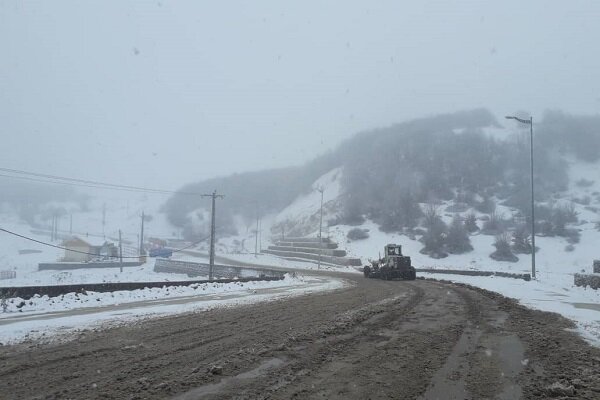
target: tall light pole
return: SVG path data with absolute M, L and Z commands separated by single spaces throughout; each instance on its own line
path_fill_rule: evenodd
M 324 188 L 320 187 L 322 188 L 317 189 L 321 194 L 320 213 L 319 234 L 319 251 L 318 264 L 318 268 L 319 270 L 321 265 L 322 245 L 322 230 L 323 210 L 323 200 Z
M 532 279 L 536 279 L 535 254 L 536 249 L 535 244 L 535 217 L 534 194 L 534 167 L 533 144 L 533 117 L 530 117 L 530 119 L 522 119 L 515 116 L 506 116 L 505 119 L 513 119 L 519 122 L 530 126 L 530 173 L 531 195 L 531 222 L 532 244 L 532 258 L 531 263 L 532 275 Z

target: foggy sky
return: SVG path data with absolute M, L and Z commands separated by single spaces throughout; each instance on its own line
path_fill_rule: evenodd
M 0 1 L 0 166 L 124 184 L 144 185 L 173 189 L 186 182 L 243 171 L 299 164 L 324 152 L 357 131 L 389 125 L 409 118 L 484 106 L 499 116 L 518 110 L 529 110 L 538 118 L 545 108 L 559 108 L 572 113 L 597 113 L 600 109 L 600 58 L 597 47 L 600 36 L 600 3 L 591 1 L 462 1 L 366 2 L 362 1 L 308 2 L 255 1 L 251 2 L 158 1 L 150 2 Z

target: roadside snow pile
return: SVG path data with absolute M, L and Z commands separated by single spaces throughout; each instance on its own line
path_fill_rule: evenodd
M 342 288 L 349 284 L 345 281 L 339 278 L 311 276 L 300 276 L 288 273 L 282 281 L 241 282 L 224 284 L 218 283 L 156 289 L 148 289 L 126 292 L 73 294 L 53 298 L 43 297 L 28 300 L 16 299 L 6 305 L 9 312 L 2 313 L 0 308 L 0 344 L 18 343 L 25 341 L 36 341 L 51 342 L 77 339 L 74 333 L 89 329 L 103 329 L 107 327 L 124 325 L 140 319 L 159 317 L 191 312 L 198 312 L 220 307 L 229 307 L 279 299 Z
M 302 276 L 286 274 L 283 280 L 275 281 L 263 281 L 193 284 L 186 286 L 174 286 L 158 288 L 148 288 L 129 291 L 102 292 L 70 293 L 55 297 L 41 296 L 37 295 L 27 300 L 17 297 L 6 300 L 6 311 L 0 314 L 0 319 L 8 317 L 17 313 L 43 313 L 77 309 L 82 308 L 110 306 L 143 301 L 213 294 L 224 294 L 243 291 L 253 291 L 257 289 L 288 287 L 304 284 L 304 280 Z

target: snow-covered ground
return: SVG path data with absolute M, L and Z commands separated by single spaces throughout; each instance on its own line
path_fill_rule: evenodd
M 134 193 L 125 193 L 100 190 L 92 195 L 99 196 L 90 202 L 89 209 L 83 210 L 74 205 L 64 204 L 54 204 L 72 213 L 72 233 L 84 240 L 96 243 L 106 241 L 118 244 L 118 232 L 121 228 L 124 247 L 124 256 L 137 255 L 142 211 L 147 217 L 144 229 L 146 238 L 153 237 L 163 238 L 176 237 L 179 231 L 168 223 L 165 215 L 157 211 L 167 197 Z M 67 271 L 38 271 L 38 264 L 55 262 L 65 255 L 64 250 L 50 247 L 8 234 L 0 231 L 0 271 L 16 271 L 16 278 L 0 280 L 0 286 L 25 286 L 88 283 L 118 282 L 161 281 L 188 280 L 187 275 L 159 273 L 154 272 L 154 259 L 148 257 L 148 262 L 139 267 L 125 267 L 122 273 L 119 268 L 95 269 L 79 269 Z M 60 246 L 63 238 L 70 236 L 70 218 L 67 214 L 59 222 L 58 226 L 60 239 L 51 241 L 49 221 L 38 221 L 40 226 L 34 228 L 17 218 L 14 212 L 0 207 L 0 227 L 37 240 Z M 103 224 L 103 209 L 106 210 Z M 24 252 L 36 251 L 32 253 L 20 254 Z
M 155 260 L 151 258 L 144 264 L 138 267 L 124 267 L 122 272 L 117 268 L 102 268 L 76 269 L 67 271 L 51 270 L 38 271 L 38 263 L 54 262 L 64 254 L 63 250 L 48 247 L 31 242 L 27 240 L 0 232 L 0 271 L 9 270 L 16 270 L 16 278 L 0 280 L 0 286 L 28 286 L 115 282 L 166 281 L 185 280 L 192 279 L 184 274 L 178 274 L 158 273 L 153 271 Z M 46 237 L 32 232 L 25 224 L 4 223 L 0 226 L 18 233 L 38 239 L 48 241 Z M 19 250 L 36 250 L 40 253 L 19 254 Z

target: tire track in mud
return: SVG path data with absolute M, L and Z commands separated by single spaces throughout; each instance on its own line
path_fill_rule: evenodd
M 408 319 L 418 320 L 421 316 L 415 309 L 421 306 L 425 310 L 434 305 L 435 301 L 431 302 L 431 290 L 427 291 L 418 285 L 399 282 L 393 282 L 400 288 L 409 289 L 414 294 L 394 301 L 385 301 L 365 307 L 353 313 L 364 313 L 363 318 L 359 318 L 339 329 L 324 333 L 328 334 L 314 342 L 307 343 L 300 341 L 288 351 L 273 352 L 268 355 L 273 359 L 286 360 L 285 365 L 261 378 L 260 383 L 236 382 L 217 394 L 201 389 L 190 392 L 188 397 L 182 396 L 181 400 L 201 394 L 207 398 L 349 398 L 386 397 L 405 398 L 424 391 L 436 367 L 436 360 L 441 353 L 449 353 L 453 345 L 445 326 L 432 333 L 428 328 L 415 331 L 416 323 L 406 330 L 402 327 Z M 442 301 L 443 291 L 438 288 L 437 300 Z M 458 339 L 459 327 L 454 326 L 454 339 Z M 429 318 L 437 319 L 440 315 L 430 313 Z M 388 362 L 382 354 L 386 354 L 393 362 Z
M 288 323 L 300 333 L 308 326 L 317 327 L 305 333 L 309 336 L 329 322 L 328 316 L 340 309 L 353 309 L 358 301 L 352 297 L 352 304 L 348 305 L 348 294 L 341 290 L 340 293 L 330 293 L 301 298 L 297 301 L 277 301 L 256 306 L 245 306 L 228 310 L 216 310 L 195 314 L 142 322 L 131 327 L 120 327 L 100 332 L 89 332 L 79 340 L 64 344 L 23 350 L 23 346 L 8 347 L 0 351 L 0 375 L 3 382 L 29 393 L 36 388 L 25 383 L 25 377 L 39 371 L 46 371 L 45 379 L 58 388 L 69 387 L 68 392 L 89 394 L 89 386 L 102 387 L 111 385 L 125 393 L 147 392 L 155 380 L 174 381 L 173 390 L 212 380 L 204 374 L 206 365 L 221 361 L 228 352 L 236 351 L 230 366 L 233 371 L 242 369 L 250 362 L 255 360 L 258 352 L 263 352 L 286 336 L 287 332 L 281 328 Z M 311 306 L 315 301 L 323 306 L 321 311 L 325 314 L 304 315 L 297 310 L 304 305 Z M 364 298 L 385 297 L 388 292 L 378 293 L 363 293 Z M 131 387 L 131 380 L 142 379 L 141 388 Z M 185 379 L 181 377 L 190 374 L 190 370 L 200 370 L 194 376 Z M 291 303 L 297 308 L 290 313 L 284 311 Z M 9 353 L 22 356 L 13 358 L 11 363 L 3 361 L 10 359 Z M 46 388 L 39 388 L 39 393 L 53 393 Z M 274 319 L 268 318 L 265 325 L 264 316 L 277 315 Z M 11 376 L 10 372 L 19 370 L 19 376 Z M 147 378 L 148 373 L 155 373 L 158 377 Z M 112 363 L 99 362 L 110 358 Z M 99 354 L 98 349 L 110 354 Z M 35 358 L 26 355 L 35 353 Z M 325 296 L 326 300 L 321 301 L 321 296 Z

